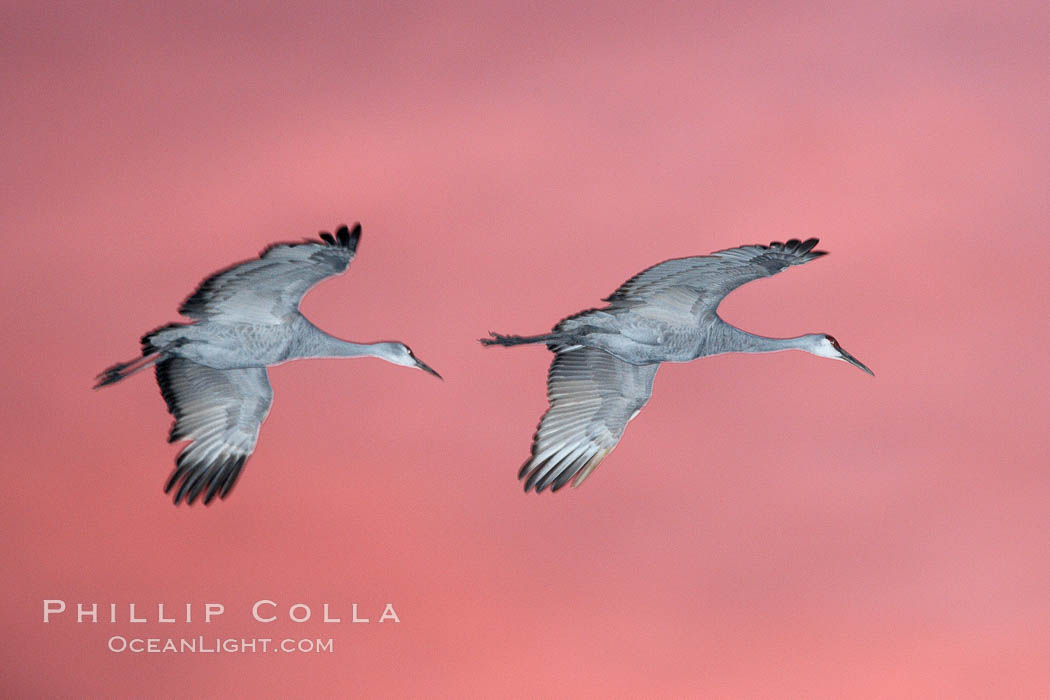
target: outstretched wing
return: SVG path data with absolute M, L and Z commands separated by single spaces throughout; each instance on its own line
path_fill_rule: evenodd
M 352 230 L 342 225 L 333 237 L 329 232 L 321 232 L 321 242 L 281 243 L 269 246 L 255 259 L 239 263 L 215 273 L 203 281 L 196 290 L 180 307 L 179 312 L 193 318 L 258 323 L 280 323 L 290 313 L 297 311 L 302 298 L 309 289 L 325 278 L 344 272 L 355 255 L 361 232 L 360 224 L 355 224 Z
M 603 351 L 588 347 L 558 353 L 553 360 L 548 377 L 548 395 L 550 407 L 541 420 L 532 445 L 532 456 L 521 468 L 519 478 L 527 478 L 524 489 L 542 492 L 549 484 L 555 492 L 575 477 L 574 486 L 579 486 L 596 467 L 618 444 L 627 424 L 648 401 L 658 364 L 639 366 L 629 364 Z
M 826 254 L 812 249 L 819 243 L 817 237 L 805 240 L 791 239 L 785 243 L 773 242 L 769 245 L 747 245 L 716 252 L 710 255 L 671 259 L 644 270 L 627 281 L 605 300 L 616 306 L 628 307 L 657 306 L 699 317 L 715 311 L 724 297 L 739 286 L 757 279 L 773 275 L 790 266 L 803 264 Z
M 270 410 L 273 393 L 265 368 L 251 368 L 222 370 L 203 366 L 182 358 L 172 357 L 156 363 L 156 377 L 169 411 L 175 418 L 168 441 L 192 440 L 178 455 L 175 469 L 165 488 L 166 494 L 178 485 L 173 499 L 176 505 L 184 498 L 190 505 L 203 493 L 203 503 L 208 504 L 216 494 L 224 499 L 236 481 L 244 463 L 254 450 L 261 425 Z

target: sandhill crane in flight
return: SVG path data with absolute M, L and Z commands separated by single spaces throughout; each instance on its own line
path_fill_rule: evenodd
M 813 250 L 819 239 L 811 238 L 803 242 L 796 239 L 764 245 L 748 245 L 699 256 L 667 260 L 638 273 L 605 299 L 607 306 L 578 313 L 561 320 L 549 334 L 526 337 L 491 333 L 481 344 L 509 346 L 544 342 L 555 355 L 547 377 L 549 408 L 542 418 L 532 442 L 531 456 L 518 472 L 526 491 L 558 490 L 571 480 L 578 487 L 618 443 L 627 425 L 649 400 L 656 371 L 662 362 L 687 362 L 702 357 L 732 352 L 759 353 L 795 349 L 849 363 L 872 375 L 872 371 L 840 346 L 833 336 L 821 333 L 789 338 L 770 338 L 748 333 L 720 319 L 716 309 L 727 294 L 747 282 L 775 274 L 792 265 L 801 265 L 827 253 Z
M 421 369 L 440 378 L 438 373 L 414 356 L 402 342 L 354 343 L 335 338 L 314 326 L 298 309 L 305 292 L 324 279 L 345 272 L 354 257 L 362 230 L 358 223 L 351 230 L 342 225 L 335 233 L 321 232 L 319 241 L 273 244 L 256 258 L 236 264 L 208 276 L 178 310 L 196 322 L 174 323 L 154 330 L 142 338 L 142 356 L 134 361 L 115 364 L 98 375 L 96 389 L 122 380 L 153 365 L 161 392 L 174 419 L 168 441 L 191 440 L 179 455 L 164 492 L 175 489 L 174 504 L 184 500 L 191 505 L 201 494 L 206 505 L 217 495 L 224 499 L 235 483 L 243 465 L 255 448 L 260 428 L 270 409 L 273 394 L 266 367 L 301 358 L 376 357 L 398 365 Z

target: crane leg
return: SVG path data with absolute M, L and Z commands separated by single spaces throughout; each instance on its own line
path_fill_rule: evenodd
M 547 334 L 532 336 L 502 335 L 490 331 L 490 338 L 483 338 L 478 341 L 483 345 L 490 346 L 495 345 L 510 346 L 522 344 L 541 343 L 549 343 L 555 341 L 565 339 L 561 334 Z
M 116 383 L 136 373 L 153 365 L 161 358 L 161 354 L 154 350 L 153 352 L 128 362 L 114 364 L 96 376 L 97 384 L 92 388 L 97 389 L 110 384 Z

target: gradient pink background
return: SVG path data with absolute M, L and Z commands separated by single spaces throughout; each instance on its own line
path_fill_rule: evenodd
M 1044 697 L 1050 680 L 1048 489 L 1046 11 L 1044 3 L 907 2 L 818 8 L 809 3 L 536 7 L 482 4 L 271 7 L 206 3 L 136 10 L 113 4 L 7 3 L 0 12 L 3 102 L 0 280 L 4 301 L 3 403 L 3 695 L 400 696 Z M 176 307 L 203 275 L 279 241 L 360 219 L 365 233 L 352 272 L 313 291 L 303 309 L 321 327 L 352 340 L 405 339 L 447 382 L 373 360 L 296 362 L 271 371 L 276 403 L 233 497 L 209 508 L 174 508 L 161 490 L 177 450 L 163 442 L 170 420 L 150 377 L 92 393 L 93 374 L 136 353 L 140 333 L 177 318 Z M 540 333 L 566 314 L 591 306 L 639 269 L 666 258 L 814 234 L 831 256 L 739 290 L 722 307 L 727 319 L 766 335 L 830 331 L 878 375 L 797 353 L 720 357 L 661 369 L 651 403 L 582 490 L 526 497 L 514 478 L 542 410 L 548 354 L 540 348 L 483 350 L 474 340 L 489 330 Z M 105 650 L 108 636 L 334 637 L 333 655 L 135 655 Z M 128 604 L 225 602 L 227 613 L 214 625 L 42 624 L 42 599 Z M 372 611 L 394 602 L 400 625 L 252 624 L 249 604 L 261 598 Z

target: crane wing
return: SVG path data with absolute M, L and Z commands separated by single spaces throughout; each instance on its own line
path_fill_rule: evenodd
M 557 353 L 551 365 L 548 377 L 548 396 L 550 407 L 541 420 L 532 444 L 532 456 L 521 468 L 519 478 L 526 478 L 525 491 L 535 488 L 540 493 L 550 484 L 555 492 L 575 477 L 574 486 L 579 486 L 596 467 L 617 445 L 628 423 L 649 400 L 658 364 L 638 366 L 627 363 L 603 351 L 587 347 Z
M 361 232 L 360 224 L 355 224 L 352 230 L 342 225 L 334 235 L 322 231 L 320 242 L 282 243 L 269 246 L 255 259 L 239 263 L 214 273 L 203 281 L 194 293 L 183 302 L 179 312 L 192 318 L 270 324 L 281 323 L 287 315 L 297 311 L 302 298 L 309 289 L 327 277 L 343 273 L 354 257 Z
M 826 254 L 812 249 L 819 243 L 817 237 L 802 241 L 793 238 L 785 243 L 773 242 L 768 245 L 747 245 L 716 252 L 706 256 L 689 257 L 667 260 L 642 271 L 621 285 L 606 301 L 621 307 L 663 306 L 668 310 L 684 311 L 695 317 L 714 312 L 724 297 L 741 285 L 760 278 L 773 275 L 790 266 L 803 264 Z
M 156 377 L 169 411 L 175 418 L 168 441 L 192 440 L 178 455 L 175 469 L 165 488 L 166 493 L 178 485 L 173 499 L 177 505 L 183 498 L 191 505 L 200 494 L 207 505 L 216 494 L 224 499 L 236 481 L 244 463 L 254 450 L 261 425 L 270 410 L 273 393 L 265 368 L 221 369 L 210 368 L 179 357 L 169 357 L 156 364 Z

